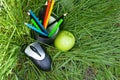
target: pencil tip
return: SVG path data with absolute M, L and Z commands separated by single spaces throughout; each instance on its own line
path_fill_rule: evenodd
M 64 16 L 65 16 L 69 13 L 65 13 Z
M 26 25 L 27 25 L 27 23 L 23 23 Z
M 45 4 L 46 5 L 49 3 L 46 1 Z
M 27 12 L 28 15 L 31 15 L 29 14 L 31 13 Z

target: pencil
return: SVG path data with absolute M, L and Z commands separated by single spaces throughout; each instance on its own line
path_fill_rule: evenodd
M 37 29 L 32 25 L 27 23 L 25 23 L 26 26 L 35 31 L 39 33 L 44 36 L 48 36 L 49 35 Z
M 50 10 L 51 0 L 48 0 L 46 9 L 44 18 L 43 25 L 45 28 L 47 17 L 48 19 L 48 15 Z
M 56 1 L 52 0 L 51 3 L 48 15 L 43 25 L 44 25 L 44 26 L 46 30 L 48 23 L 50 16 L 52 12 L 53 6 L 55 2 Z
M 56 31 L 63 21 L 63 19 L 60 19 L 56 25 L 48 35 L 48 37 L 52 37 Z
M 68 14 L 66 13 L 64 14 L 60 17 L 54 21 L 50 24 L 47 26 L 49 27 L 61 19 L 62 19 Z
M 31 21 L 36 28 L 41 31 L 41 30 L 37 24 L 32 17 Z
M 32 15 L 31 16 L 35 21 L 42 30 L 47 34 L 49 33 L 47 31 L 42 24 L 40 23 L 38 19 L 32 11 L 33 10 L 29 10 L 28 15 Z

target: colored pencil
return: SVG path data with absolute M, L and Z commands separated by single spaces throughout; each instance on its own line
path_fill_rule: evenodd
M 49 27 L 61 19 L 62 19 L 68 14 L 66 13 L 64 14 L 60 17 L 54 21 L 50 24 L 47 26 Z
M 41 30 L 37 24 L 32 17 L 31 21 L 36 28 L 41 31 Z
M 50 10 L 51 0 L 48 0 L 46 9 L 44 18 L 43 25 L 45 28 L 47 17 L 48 19 L 48 15 Z
M 44 36 L 48 36 L 49 35 L 39 30 L 32 25 L 27 23 L 25 23 L 26 26 L 35 31 L 39 33 Z
M 48 37 L 52 37 L 56 31 L 63 21 L 63 19 L 60 19 L 56 25 L 48 35 Z
M 43 25 L 39 22 L 39 20 L 32 11 L 33 10 L 29 10 L 28 15 L 32 15 L 31 16 L 35 21 L 42 30 L 47 34 L 48 34 L 47 30 L 45 29 Z
M 50 16 L 52 12 L 52 10 L 55 2 L 56 1 L 52 0 L 51 3 L 48 15 L 46 19 L 45 20 L 44 24 L 43 24 L 46 30 L 48 24 L 49 18 L 50 20 Z

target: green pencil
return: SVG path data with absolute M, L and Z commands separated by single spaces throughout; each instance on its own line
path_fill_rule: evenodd
M 52 30 L 49 34 L 48 37 L 52 37 L 56 31 L 63 21 L 63 19 L 60 19 L 57 24 Z
M 35 19 L 31 19 L 31 21 L 36 28 L 41 31 L 41 30 L 37 24 L 34 20 Z

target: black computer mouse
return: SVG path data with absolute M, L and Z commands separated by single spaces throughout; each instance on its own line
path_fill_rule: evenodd
M 51 65 L 52 61 L 51 58 L 40 45 L 38 42 L 34 42 L 30 44 L 29 44 L 24 51 L 25 53 L 33 62 L 38 68 L 44 71 L 48 71 L 51 70 Z

